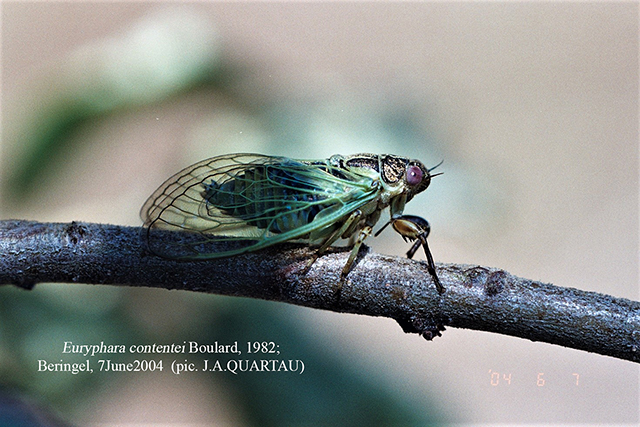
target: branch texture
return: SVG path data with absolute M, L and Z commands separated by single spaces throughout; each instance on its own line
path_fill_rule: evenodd
M 73 222 L 65 224 L 22 221 L 0 221 L 0 284 L 13 284 L 28 289 L 41 282 L 66 282 L 167 288 L 271 300 L 320 309 L 394 318 L 408 332 L 418 333 L 430 340 L 447 326 L 487 331 L 555 344 L 633 361 L 640 362 L 640 303 L 597 293 L 559 287 L 516 277 L 501 269 L 459 264 L 437 264 L 438 275 L 447 292 L 438 294 L 424 263 L 402 258 L 362 252 L 356 264 L 345 280 L 340 284 L 340 274 L 349 252 L 335 251 L 321 256 L 305 274 L 305 267 L 314 250 L 302 246 L 288 245 L 228 258 L 188 262 L 163 259 L 146 252 L 140 235 L 141 228 Z

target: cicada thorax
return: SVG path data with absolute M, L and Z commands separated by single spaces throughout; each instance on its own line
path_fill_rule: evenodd
M 274 233 L 283 233 L 311 223 L 322 210 L 327 208 L 328 192 L 306 175 L 304 170 L 310 166 L 297 162 L 292 162 L 288 164 L 259 165 L 246 169 L 239 174 L 218 182 L 214 180 L 204 183 L 204 189 L 201 194 L 204 201 L 203 207 L 208 210 L 217 209 L 228 215 L 246 223 Z

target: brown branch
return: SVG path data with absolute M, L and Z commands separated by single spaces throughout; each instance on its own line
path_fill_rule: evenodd
M 0 284 L 13 284 L 29 289 L 39 282 L 70 282 L 155 287 L 240 296 L 278 301 L 327 310 L 393 318 L 408 332 L 417 332 L 429 340 L 447 326 L 488 331 L 551 343 L 640 363 L 640 303 L 606 295 L 555 286 L 516 277 L 500 269 L 458 264 L 437 264 L 438 274 L 447 292 L 438 294 L 424 263 L 372 253 L 363 253 L 338 293 L 340 273 L 348 254 L 341 250 L 321 256 L 307 273 L 303 270 L 313 250 L 301 246 L 289 245 L 229 258 L 190 262 L 166 260 L 150 254 L 143 247 L 139 228 L 85 223 L 54 224 L 23 221 L 0 221 Z

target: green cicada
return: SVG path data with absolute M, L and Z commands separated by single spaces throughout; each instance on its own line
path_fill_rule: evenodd
M 191 260 L 225 257 L 261 249 L 284 241 L 303 240 L 319 247 L 311 263 L 340 238 L 349 239 L 353 248 L 342 273 L 343 278 L 349 273 L 360 247 L 380 218 L 383 209 L 390 207 L 390 225 L 407 240 L 416 241 L 407 254 L 411 258 L 422 245 L 428 261 L 428 268 L 439 292 L 443 292 L 426 239 L 430 230 L 429 223 L 422 218 L 403 214 L 405 204 L 428 187 L 433 176 L 421 162 L 392 155 L 359 154 L 348 156 L 335 155 L 326 160 L 301 160 L 253 154 L 230 154 L 216 157 L 196 163 L 170 178 L 147 200 L 141 211 L 148 249 L 159 256 L 176 259 Z M 189 231 L 171 243 L 158 237 L 166 229 Z

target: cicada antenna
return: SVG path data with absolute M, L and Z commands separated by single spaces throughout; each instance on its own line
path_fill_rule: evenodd
M 427 169 L 427 172 L 431 173 L 430 172 L 438 167 L 443 164 L 444 160 L 444 159 L 439 162 L 439 163 L 432 167 Z M 444 174 L 443 173 L 443 172 L 435 174 L 429 176 L 433 177 L 436 176 Z

